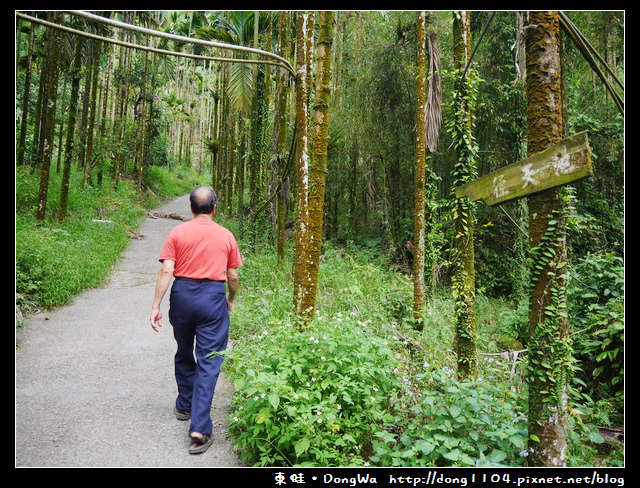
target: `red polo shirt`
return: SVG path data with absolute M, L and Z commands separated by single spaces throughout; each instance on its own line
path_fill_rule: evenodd
M 159 258 L 161 262 L 166 259 L 175 261 L 174 276 L 198 279 L 206 278 L 217 281 L 226 281 L 226 269 L 240 267 L 242 262 L 237 243 L 232 233 L 224 227 L 209 219 L 192 219 L 173 228 L 166 240 Z

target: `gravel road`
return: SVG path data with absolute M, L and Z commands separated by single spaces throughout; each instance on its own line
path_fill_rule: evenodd
M 166 235 L 181 220 L 166 218 L 147 218 L 117 264 L 109 280 L 103 287 L 82 293 L 70 304 L 57 310 L 30 316 L 16 334 L 15 373 L 15 467 L 237 467 L 239 462 L 226 435 L 225 419 L 229 410 L 231 386 L 221 375 L 212 410 L 215 443 L 204 454 L 189 455 L 188 422 L 177 421 L 172 412 L 176 389 L 173 373 L 174 341 L 168 319 L 168 294 L 163 301 L 164 328 L 157 334 L 149 326 L 149 315 L 159 263 L 157 259 Z M 183 196 L 154 211 L 160 214 L 177 214 L 190 218 L 188 196 Z

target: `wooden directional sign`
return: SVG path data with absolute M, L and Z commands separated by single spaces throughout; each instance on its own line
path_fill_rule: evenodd
M 586 132 L 581 132 L 565 139 L 551 147 L 524 160 L 504 167 L 500 169 L 461 186 L 456 189 L 456 197 L 468 197 L 472 200 L 483 200 L 489 205 L 495 205 L 502 202 L 526 196 L 532 193 L 558 186 L 592 175 L 591 154 L 588 144 Z

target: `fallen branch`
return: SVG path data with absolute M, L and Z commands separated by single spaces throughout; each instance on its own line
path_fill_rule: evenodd
M 187 221 L 191 219 L 175 213 L 165 214 L 167 213 L 148 212 L 148 216 L 155 219 L 157 218 L 161 218 L 174 219 L 176 220 Z

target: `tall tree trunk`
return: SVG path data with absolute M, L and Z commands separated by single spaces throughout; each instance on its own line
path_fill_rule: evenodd
M 84 63 L 86 67 L 83 69 L 84 73 L 84 80 L 83 84 L 84 88 L 82 96 L 81 111 L 79 112 L 80 118 L 78 126 L 78 133 L 77 144 L 78 150 L 76 158 L 76 163 L 78 168 L 84 171 L 86 155 L 87 141 L 87 133 L 90 104 L 92 77 L 94 69 L 90 68 L 94 65 L 93 60 L 95 56 L 95 51 L 94 44 L 98 44 L 98 40 L 93 40 L 83 39 L 87 46 L 87 58 Z
M 36 217 L 39 222 L 45 219 L 48 196 L 48 191 L 55 122 L 55 115 L 57 104 L 57 94 L 59 70 L 60 34 L 57 29 L 48 28 L 47 49 L 47 67 L 42 75 L 46 75 L 46 83 L 44 87 L 42 113 L 43 121 L 41 121 L 42 133 L 40 144 L 42 148 L 39 152 L 40 168 L 40 177 Z M 58 22 L 60 14 L 52 11 L 49 16 L 53 22 Z
M 236 113 L 230 113 L 229 122 L 227 130 L 229 131 L 227 158 L 227 164 L 225 180 L 225 191 L 227 199 L 226 205 L 227 215 L 232 216 L 234 205 L 233 199 L 234 193 L 234 172 L 237 143 L 238 132 L 239 132 L 238 126 L 241 121 L 238 121 L 239 115 Z
M 219 163 L 219 170 L 217 179 L 218 183 L 217 189 L 220 196 L 221 208 L 226 209 L 230 195 L 228 188 L 227 174 L 227 163 L 228 153 L 232 150 L 231 145 L 231 121 L 230 98 L 228 90 L 230 65 L 226 63 L 221 67 L 220 95 L 221 93 L 220 109 L 219 126 L 218 130 L 220 141 L 220 150 L 218 155 Z
M 70 97 L 65 150 L 65 155 L 62 180 L 61 185 L 60 204 L 59 219 L 63 220 L 66 218 L 68 206 L 68 197 L 70 182 L 70 178 L 71 164 L 74 153 L 75 131 L 78 109 L 78 98 L 81 75 L 81 71 L 82 51 L 84 39 L 76 36 L 75 43 L 74 63 L 71 71 L 72 81 L 72 88 Z
M 98 93 L 100 66 L 100 60 L 102 49 L 101 43 L 95 40 L 91 41 L 93 66 L 92 69 L 93 71 L 91 79 L 90 108 L 88 117 L 88 121 L 84 168 L 84 173 L 83 180 L 85 185 L 91 184 L 91 177 L 93 164 L 94 150 L 94 134 L 96 121 Z
M 468 198 L 454 198 L 454 248 L 452 252 L 454 271 L 452 287 L 455 302 L 456 344 L 458 371 L 459 378 L 475 377 L 477 373 L 475 290 L 474 239 L 473 227 L 475 218 L 475 206 Z M 454 141 L 457 151 L 457 161 L 453 177 L 456 188 L 475 177 L 476 157 L 477 148 L 472 132 L 472 114 L 475 97 L 468 75 L 459 80 L 455 108 L 455 130 Z M 471 54 L 470 11 L 454 12 L 454 61 L 456 72 L 462 75 Z
M 250 136 L 247 150 L 250 152 L 251 158 L 249 173 L 250 180 L 249 185 L 250 208 L 254 209 L 259 200 L 258 193 L 258 177 L 260 172 L 261 158 L 261 137 L 263 125 L 264 113 L 265 115 L 264 106 L 266 102 L 264 98 L 264 75 L 259 72 L 259 64 L 252 65 L 253 100 L 253 115 L 249 125 Z M 259 27 L 260 11 L 254 11 L 253 49 L 258 49 L 259 41 Z M 255 229 L 255 214 L 252 213 L 251 229 L 252 243 L 254 245 Z M 242 206 L 240 210 L 242 213 Z
M 105 70 L 102 90 L 101 91 L 102 102 L 101 113 L 101 119 L 99 133 L 99 137 L 102 147 L 105 147 L 106 131 L 106 121 L 107 123 L 109 105 L 108 100 L 109 100 L 110 84 L 114 52 L 114 50 L 109 43 L 105 48 L 106 56 Z M 99 186 L 102 184 L 104 172 L 104 163 L 103 158 L 100 158 L 100 163 L 98 169 L 97 181 Z
M 565 267 L 566 263 L 565 228 L 561 189 L 554 188 L 529 196 L 529 236 L 532 290 L 530 299 L 528 359 L 529 407 L 528 425 L 531 451 L 528 461 L 532 466 L 565 466 L 567 442 L 567 377 L 571 355 L 570 350 L 566 309 Z M 564 137 L 562 80 L 560 46 L 560 33 L 558 12 L 529 12 L 526 41 L 528 154 L 532 155 L 545 149 L 560 141 Z
M 125 73 L 128 69 L 126 65 L 127 55 L 131 49 L 124 47 L 120 48 L 119 64 L 117 72 L 117 77 L 114 83 L 116 93 L 115 102 L 117 109 L 115 116 L 113 136 L 117 142 L 115 150 L 115 158 L 112 169 L 112 175 L 113 185 L 117 187 L 121 174 L 124 157 L 123 150 L 124 152 L 125 116 L 126 112 L 125 109 L 127 93 L 127 86 L 124 79 Z M 125 41 L 126 32 L 122 32 L 122 40 Z
M 63 148 L 63 144 L 65 129 L 63 117 L 59 117 L 58 143 L 57 145 L 58 149 L 56 161 L 56 174 L 59 174 L 62 166 L 62 158 L 65 153 L 62 149 Z M 67 99 L 66 94 L 67 84 L 67 80 L 66 76 L 63 76 L 63 86 L 59 91 L 58 96 L 63 102 Z M 64 108 L 61 113 L 65 113 Z
M 331 73 L 332 49 L 334 26 L 334 13 L 330 11 L 321 11 L 319 17 L 319 31 L 316 57 L 317 61 L 317 68 L 315 101 L 313 123 L 313 152 L 310 176 L 309 199 L 309 225 L 307 237 L 307 258 L 305 263 L 307 278 L 303 281 L 302 310 L 305 317 L 312 318 L 315 312 L 320 256 L 323 237 L 324 207 L 326 183 L 329 122 L 329 106 L 331 95 Z
M 425 306 L 425 281 L 424 277 L 425 263 L 425 186 L 426 164 L 426 135 L 425 131 L 426 115 L 427 60 L 426 44 L 427 38 L 426 32 L 427 16 L 426 11 L 419 11 L 418 15 L 417 30 L 417 99 L 416 122 L 416 157 L 414 173 L 414 226 L 413 259 L 413 313 L 418 325 L 417 329 L 421 331 L 424 323 L 420 320 Z
M 139 112 L 139 124 L 140 130 L 138 144 L 138 149 L 137 168 L 138 172 L 137 177 L 139 189 L 144 189 L 144 184 L 145 164 L 146 156 L 145 158 L 147 143 L 146 145 L 148 127 L 147 120 L 147 86 L 149 82 L 149 59 L 150 53 L 143 53 L 144 59 L 143 76 L 142 85 L 141 100 Z
M 297 124 L 296 139 L 296 203 L 297 207 L 296 230 L 296 241 L 294 263 L 294 288 L 293 292 L 294 312 L 296 316 L 304 319 L 306 298 L 307 289 L 304 282 L 308 277 L 306 266 L 308 251 L 307 247 L 308 241 L 307 235 L 309 231 L 308 226 L 309 217 L 308 210 L 309 165 L 309 109 L 308 104 L 309 62 L 309 47 L 310 39 L 313 33 L 313 12 L 301 11 L 297 13 L 296 30 L 296 114 Z
M 284 178 L 288 180 L 289 176 L 284 175 L 285 164 L 287 157 L 285 153 L 288 91 L 287 84 L 289 74 L 285 68 L 279 67 L 276 73 L 277 85 L 276 83 L 275 120 L 274 126 L 275 138 L 275 162 L 274 174 L 278 178 Z M 275 181 L 278 186 L 276 204 L 276 249 L 278 262 L 283 263 L 285 256 L 285 235 L 286 203 L 287 197 L 286 190 L 289 186 L 283 181 Z M 289 13 L 282 10 L 279 14 L 278 27 L 279 55 L 285 59 L 289 50 Z

